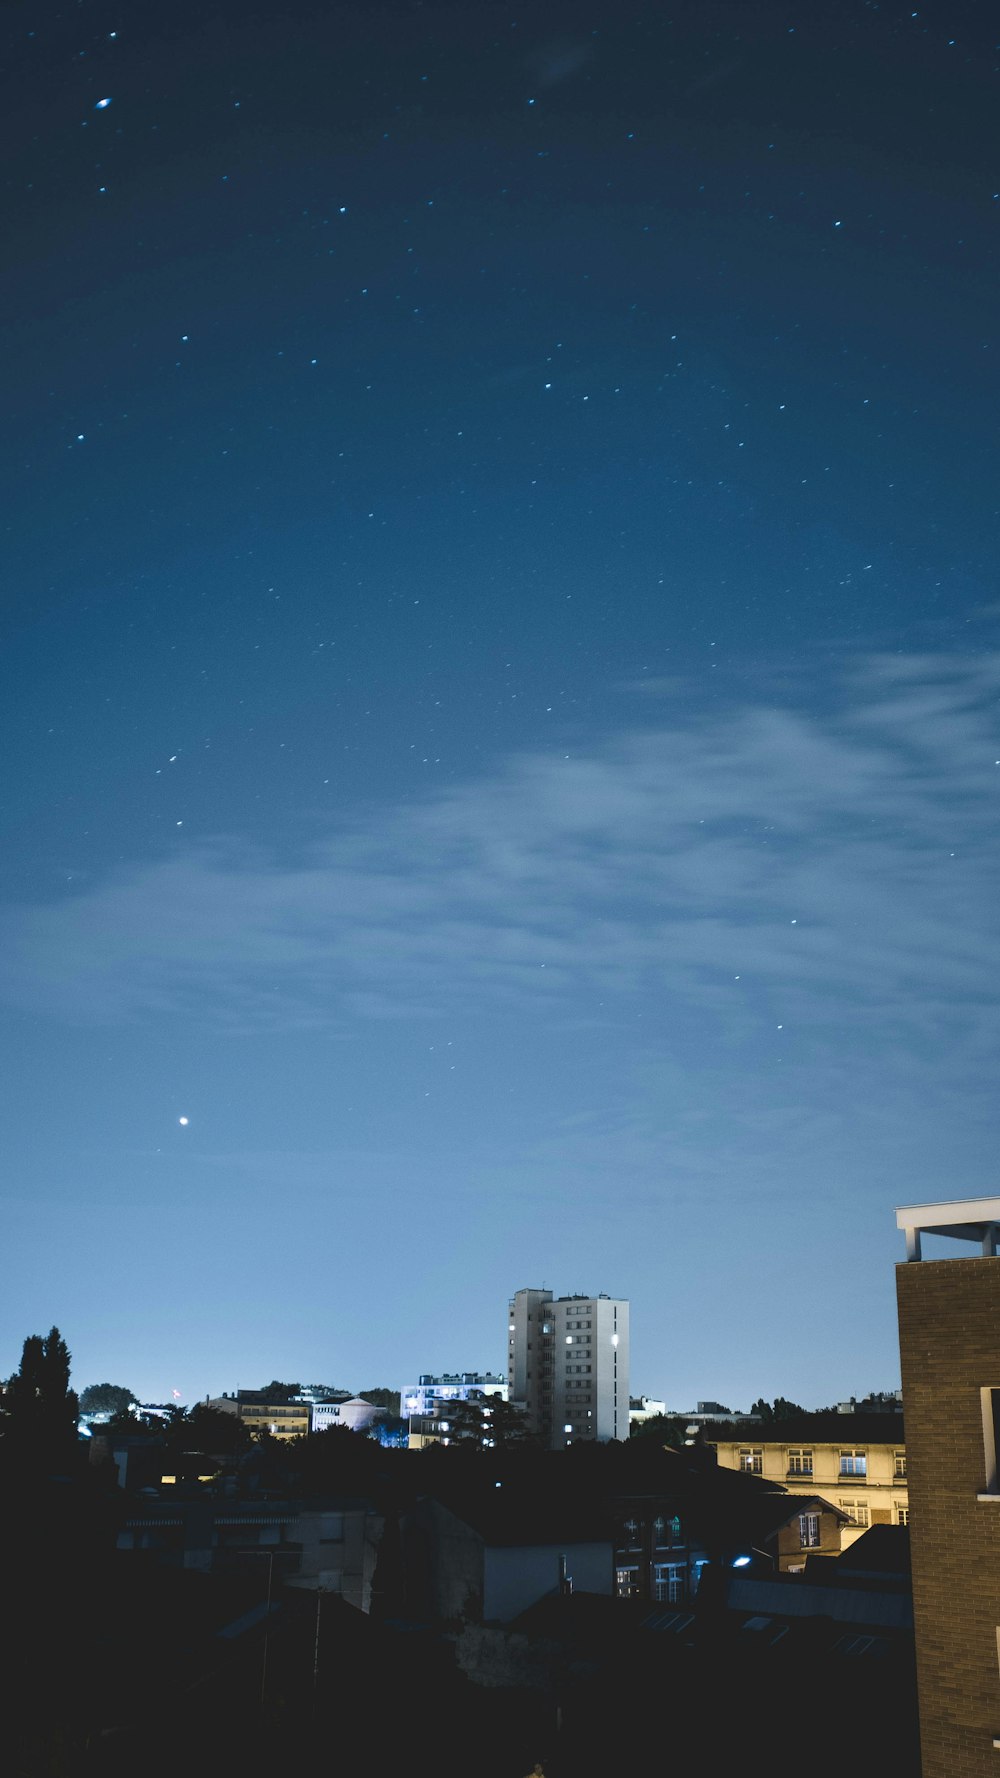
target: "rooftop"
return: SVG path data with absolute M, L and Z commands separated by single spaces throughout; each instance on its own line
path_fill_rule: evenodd
M 906 1234 L 906 1261 L 919 1261 L 921 1257 L 921 1235 L 928 1234 L 979 1243 L 984 1257 L 996 1257 L 1000 1228 L 1000 1195 L 896 1208 L 896 1226 Z

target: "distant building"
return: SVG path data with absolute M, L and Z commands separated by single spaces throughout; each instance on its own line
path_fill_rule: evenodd
M 336 1402 L 315 1402 L 311 1404 L 311 1431 L 318 1432 L 334 1427 L 344 1427 L 350 1430 L 364 1432 L 381 1419 L 385 1418 L 386 1410 L 359 1397 Z
M 431 1416 L 444 1404 L 458 1400 L 466 1400 L 475 1395 L 496 1395 L 506 1400 L 509 1394 L 507 1379 L 496 1373 L 465 1372 L 437 1375 L 421 1374 L 418 1384 L 405 1387 L 401 1392 L 401 1415 L 405 1418 Z
M 692 1429 L 711 1423 L 757 1423 L 761 1416 L 730 1409 L 722 1404 L 711 1401 L 698 1401 L 695 1411 L 671 1410 L 672 1416 L 684 1419 Z
M 604 1295 L 554 1298 L 546 1289 L 519 1289 L 508 1305 L 508 1376 L 510 1399 L 525 1406 L 530 1431 L 554 1449 L 582 1440 L 626 1440 L 629 1435 L 629 1302 Z
M 629 1424 L 639 1424 L 651 1418 L 665 1416 L 667 1411 L 665 1402 L 644 1396 L 629 1399 Z
M 902 1413 L 903 1407 L 901 1388 L 899 1391 L 880 1393 L 859 1399 L 852 1397 L 836 1404 L 836 1411 L 841 1414 L 868 1413 L 878 1413 L 883 1414 L 893 1412 Z
M 715 1450 L 720 1466 L 760 1476 L 794 1494 L 820 1495 L 845 1516 L 840 1547 L 846 1549 L 872 1525 L 906 1525 L 909 1521 L 907 1457 L 902 1416 L 869 1414 L 850 1416 L 836 1412 L 804 1415 L 778 1421 L 710 1422 L 700 1425 L 699 1441 Z
M 923 1778 L 980 1778 L 997 1771 L 1000 1758 L 1000 1332 L 1000 1196 L 903 1208 L 896 1212 L 897 1225 L 906 1235 L 907 1262 L 896 1267 L 900 1351 L 913 1512 L 911 1543 L 914 1616 Z M 921 1239 L 929 1234 L 975 1242 L 979 1255 L 923 1260 Z
M 277 1399 L 270 1390 L 242 1390 L 237 1391 L 237 1412 L 252 1433 L 268 1432 L 275 1437 L 286 1439 L 309 1433 L 310 1427 L 311 1403 L 299 1400 Z
M 447 1410 L 453 1403 L 479 1397 L 496 1396 L 507 1401 L 509 1393 L 507 1380 L 496 1373 L 463 1372 L 438 1375 L 422 1374 L 418 1384 L 405 1387 L 401 1392 L 401 1414 L 408 1424 L 408 1444 L 410 1449 L 420 1449 L 447 1439 Z

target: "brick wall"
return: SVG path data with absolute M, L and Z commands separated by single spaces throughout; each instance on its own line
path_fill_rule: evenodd
M 996 1630 L 1000 1624 L 1000 1498 L 978 1501 L 986 1482 L 980 1390 L 1000 1386 L 1000 1259 L 979 1257 L 898 1265 L 897 1292 L 906 1437 L 923 1778 L 1000 1778 L 1000 1749 L 993 1749 L 993 1736 L 1000 1737 L 1000 1673 Z

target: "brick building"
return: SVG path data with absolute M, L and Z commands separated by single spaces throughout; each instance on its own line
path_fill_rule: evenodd
M 1000 1482 L 997 1456 L 1000 1397 L 1000 1258 L 996 1257 L 1000 1220 L 1000 1197 L 898 1209 L 897 1223 L 907 1236 L 907 1262 L 897 1266 L 897 1299 L 910 1497 L 913 1592 L 923 1778 L 993 1778 L 1000 1769 Z M 923 1260 L 921 1237 L 930 1234 L 977 1242 L 978 1256 Z

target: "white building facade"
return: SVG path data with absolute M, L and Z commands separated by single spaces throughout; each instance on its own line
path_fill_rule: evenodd
M 629 1303 L 606 1295 L 555 1297 L 545 1289 L 520 1289 L 508 1305 L 508 1374 L 510 1399 L 526 1406 L 530 1430 L 553 1449 L 583 1440 L 605 1441 L 629 1438 Z
M 438 1375 L 422 1374 L 418 1384 L 405 1387 L 401 1392 L 401 1413 L 404 1418 L 430 1417 L 447 1403 L 480 1395 L 496 1395 L 506 1400 L 508 1395 L 508 1381 L 499 1374 L 470 1372 L 466 1373 L 449 1373 Z

